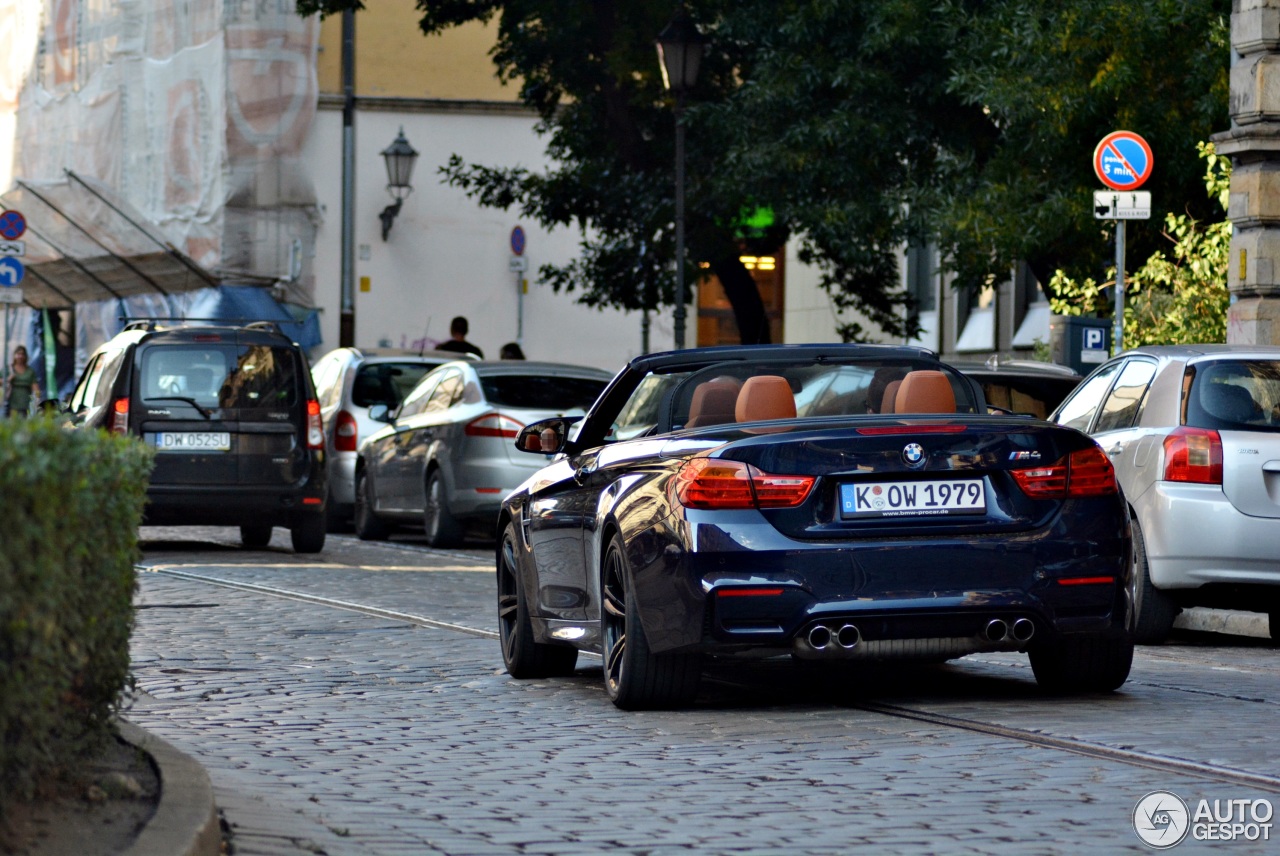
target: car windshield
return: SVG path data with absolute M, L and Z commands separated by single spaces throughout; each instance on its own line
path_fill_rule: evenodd
M 395 409 L 425 374 L 439 364 L 426 364 L 415 362 L 384 362 L 360 365 L 353 383 L 351 397 L 353 406 L 369 407 L 375 404 L 386 404 L 391 411 Z
M 547 375 L 524 374 L 486 375 L 479 378 L 487 402 L 496 406 L 529 409 L 558 410 L 580 410 L 584 412 L 590 408 L 607 384 L 608 380 L 600 379 Z
M 141 392 L 144 400 L 189 400 L 202 407 L 242 408 L 291 407 L 298 399 L 297 364 L 289 348 L 266 346 L 238 346 L 227 344 L 193 344 L 149 348 L 144 351 L 141 362 Z
M 1186 425 L 1193 427 L 1218 430 L 1253 430 L 1280 431 L 1280 360 L 1224 360 L 1194 365 L 1190 375 L 1190 391 L 1186 399 Z
M 980 410 L 969 385 L 956 372 L 933 361 L 903 357 L 844 361 L 823 360 L 751 362 L 728 361 L 689 371 L 652 372 L 644 377 L 613 419 L 605 442 L 630 439 L 654 433 L 743 421 L 756 421 L 787 417 L 808 418 L 831 417 L 893 412 L 884 408 L 908 374 L 914 371 L 942 371 L 943 385 L 949 387 L 955 405 L 949 409 L 940 405 L 940 412 L 976 413 Z M 738 419 L 740 398 L 743 402 L 742 419 Z

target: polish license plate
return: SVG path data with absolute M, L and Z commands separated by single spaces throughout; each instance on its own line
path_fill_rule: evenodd
M 840 486 L 841 514 L 846 518 L 890 517 L 905 516 L 942 516 L 956 514 L 980 514 L 986 511 L 984 484 L 982 480 L 968 479 L 964 480 L 938 480 L 844 484 Z
M 158 452 L 189 452 L 193 451 L 224 452 L 230 450 L 230 432 L 160 432 L 155 435 L 155 446 Z

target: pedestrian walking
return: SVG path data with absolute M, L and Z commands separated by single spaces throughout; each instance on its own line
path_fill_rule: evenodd
M 451 320 L 450 331 L 451 338 L 437 346 L 437 350 L 465 353 L 472 353 L 483 360 L 484 354 L 480 348 L 465 339 L 469 331 L 469 324 L 465 316 L 457 316 Z
M 32 401 L 39 398 L 40 388 L 35 371 L 28 365 L 28 354 L 25 346 L 19 345 L 13 351 L 11 373 L 7 379 L 5 393 L 5 414 L 17 417 L 28 417 Z
M 500 359 L 505 360 L 522 360 L 526 359 L 523 351 L 518 342 L 508 342 L 501 347 L 500 354 Z

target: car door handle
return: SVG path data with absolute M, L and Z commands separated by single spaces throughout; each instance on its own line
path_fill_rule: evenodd
M 1124 443 L 1116 443 L 1106 450 L 1106 454 L 1109 456 L 1114 456 L 1123 452 L 1124 447 Z

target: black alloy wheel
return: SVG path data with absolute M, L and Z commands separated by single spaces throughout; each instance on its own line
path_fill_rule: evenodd
M 536 641 L 530 618 L 528 602 L 520 576 L 516 555 L 517 546 L 515 522 L 508 522 L 497 550 L 497 576 L 499 629 L 504 665 L 511 676 L 518 679 L 571 676 L 575 671 L 578 651 L 566 645 L 541 644 Z
M 602 569 L 602 597 L 601 632 L 606 692 L 617 707 L 628 710 L 655 709 L 686 707 L 694 701 L 700 681 L 702 660 L 699 655 L 687 653 L 655 654 L 651 652 L 641 623 L 623 542 L 615 533 L 606 553 Z
M 253 549 L 265 548 L 271 542 L 273 526 L 261 524 L 240 525 L 240 535 L 243 546 Z
M 1162 644 L 1168 637 L 1180 609 L 1168 594 L 1155 588 L 1150 578 L 1149 568 L 1142 529 L 1135 517 L 1131 517 L 1132 541 L 1132 562 L 1129 592 L 1133 604 L 1132 633 L 1134 642 L 1138 644 Z
M 389 527 L 374 514 L 368 479 L 366 472 L 362 470 L 357 473 L 355 490 L 354 517 L 355 528 L 357 535 L 361 540 L 376 541 L 386 540 L 389 534 Z
M 428 474 L 425 489 L 424 516 L 424 530 L 427 542 L 431 547 L 444 548 L 459 546 L 463 539 L 463 530 L 461 525 L 449 510 L 444 479 L 439 469 L 434 469 Z

